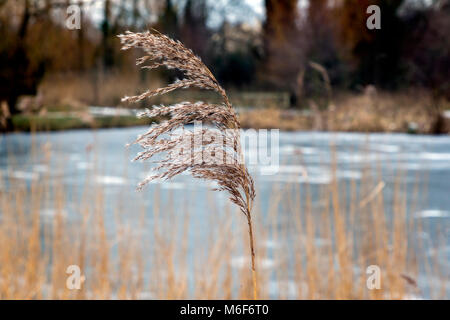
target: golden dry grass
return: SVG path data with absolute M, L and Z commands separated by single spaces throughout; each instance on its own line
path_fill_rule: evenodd
M 319 110 L 313 101 L 309 103 L 311 108 L 302 112 L 272 108 L 264 109 L 242 110 L 239 116 L 242 126 L 246 128 L 278 128 L 282 130 L 311 130 L 357 132 L 407 132 L 412 131 L 425 134 L 436 133 L 437 128 L 441 133 L 450 131 L 450 120 L 442 120 L 447 123 L 437 124 L 437 111 L 449 108 L 449 103 L 443 100 L 439 101 L 433 101 L 429 93 L 421 91 L 394 93 L 371 91 L 361 94 L 339 94 L 328 110 Z
M 107 203 L 104 188 L 93 183 L 95 171 L 86 178 L 81 194 L 73 193 L 71 213 L 67 214 L 69 206 L 68 191 L 63 183 L 45 173 L 28 185 L 22 181 L 3 176 L 0 183 L 0 299 L 186 299 L 248 299 L 253 297 L 251 275 L 248 271 L 249 256 L 248 249 L 241 244 L 248 240 L 244 218 L 235 212 L 232 206 L 219 207 L 209 192 L 204 199 L 212 213 L 202 223 L 207 226 L 205 237 L 188 237 L 198 218 L 187 206 L 174 204 L 172 194 L 155 186 L 141 198 L 151 197 L 152 210 L 143 203 L 135 203 L 132 210 L 127 200 L 127 193 L 135 191 L 124 185 L 113 203 Z M 427 275 L 440 281 L 440 286 L 429 293 L 431 298 L 445 298 L 447 281 L 433 253 L 430 257 L 421 253 L 408 240 L 408 236 L 419 232 L 427 227 L 407 219 L 407 215 L 417 209 L 419 200 L 426 191 L 426 186 L 418 183 L 413 190 L 406 190 L 404 174 L 398 173 L 394 189 L 392 209 L 385 206 L 386 189 L 377 168 L 367 167 L 361 180 L 344 183 L 334 179 L 330 185 L 323 185 L 318 195 L 313 196 L 311 184 L 278 184 L 274 186 L 266 209 L 260 199 L 256 199 L 254 215 L 260 298 L 298 299 L 406 299 L 424 294 L 415 285 L 420 265 L 425 267 Z M 86 278 L 81 290 L 66 289 L 66 267 L 73 264 L 79 265 Z M 382 271 L 381 290 L 367 290 L 365 267 L 373 264 L 379 265 Z M 406 203 L 406 192 L 414 192 L 413 203 Z M 53 153 L 47 148 L 46 161 L 50 162 Z M 41 208 L 54 208 L 53 214 L 49 215 Z M 393 211 L 393 221 L 388 220 L 387 210 Z M 107 213 L 107 205 L 113 206 L 113 216 Z M 54 171 L 65 170 L 63 163 Z M 166 192 L 167 199 L 163 201 L 162 192 Z M 336 166 L 331 166 L 331 173 L 336 172 Z
M 417 128 L 414 130 L 418 133 L 434 133 L 436 129 L 436 114 L 449 104 L 443 100 L 439 101 L 433 100 L 430 93 L 422 90 L 412 90 L 398 93 L 380 92 L 373 90 L 366 90 L 365 94 L 355 95 L 341 95 L 336 100 L 336 106 L 329 116 L 328 125 L 329 130 L 348 131 L 375 132 L 406 132 L 410 130 L 410 126 L 413 122 Z
M 123 73 L 125 72 L 112 71 L 105 73 L 94 71 L 93 72 L 56 74 L 47 76 L 40 85 L 39 92 L 43 103 L 45 107 L 60 106 L 68 106 L 75 110 L 84 106 L 116 106 L 120 104 L 122 97 L 126 94 L 134 94 L 150 88 L 156 88 L 161 84 L 161 80 L 157 77 L 153 77 L 150 75 L 143 76 L 136 72 Z

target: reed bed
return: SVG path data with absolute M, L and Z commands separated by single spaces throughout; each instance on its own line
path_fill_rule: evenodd
M 435 101 L 429 93 L 412 89 L 394 94 L 373 89 L 360 93 L 337 93 L 333 101 L 326 107 L 321 109 L 315 101 L 304 99 L 303 108 L 299 110 L 291 109 L 270 108 L 252 109 L 241 109 L 239 119 L 243 128 L 276 128 L 287 131 L 305 130 L 324 131 L 357 132 L 404 132 L 426 134 L 448 134 L 450 130 L 450 120 L 442 116 L 444 110 L 448 110 L 450 107 L 448 102 L 444 100 Z
M 79 192 L 68 187 L 60 179 L 65 173 L 64 161 L 50 172 L 40 173 L 39 178 L 29 181 L 13 178 L 4 171 L 0 183 L 0 299 L 253 299 L 252 279 L 247 267 L 251 257 L 245 245 L 248 236 L 244 217 L 235 213 L 237 209 L 230 204 L 218 205 L 213 192 L 205 194 L 205 202 L 212 213 L 200 219 L 194 210 L 196 206 L 174 201 L 172 192 L 153 185 L 134 203 L 128 202 L 129 186 L 121 186 L 112 203 L 108 201 L 102 186 L 95 183 L 95 175 L 101 170 L 93 145 L 90 156 L 95 165 Z M 259 299 L 379 299 L 448 298 L 448 280 L 437 262 L 435 253 L 427 254 L 420 248 L 426 244 L 410 240 L 417 234 L 430 227 L 410 217 L 419 208 L 426 190 L 425 177 L 420 177 L 412 190 L 406 188 L 404 173 L 398 172 L 392 191 L 392 206 L 387 205 L 388 192 L 380 173 L 380 168 L 367 166 L 360 180 L 341 182 L 336 177 L 336 162 L 332 161 L 330 169 L 333 176 L 331 183 L 317 188 L 312 184 L 276 184 L 266 207 L 258 198 L 253 209 L 254 216 L 259 290 Z M 66 287 L 68 265 L 79 265 L 85 278 L 80 290 L 71 290 Z M 381 267 L 381 290 L 368 290 L 366 268 L 375 264 Z M 419 271 L 425 272 L 432 289 L 427 289 L 418 280 Z M 44 161 L 50 164 L 54 154 L 50 147 L 45 149 Z M 203 235 L 195 235 L 201 227 L 208 231 Z

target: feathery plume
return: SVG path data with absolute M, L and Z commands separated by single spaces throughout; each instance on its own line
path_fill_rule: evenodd
M 149 176 L 139 184 L 139 188 L 156 179 L 169 179 L 183 172 L 189 172 L 196 178 L 215 181 L 218 185 L 217 191 L 228 191 L 230 200 L 237 205 L 248 221 L 254 295 L 257 299 L 257 285 L 251 209 L 255 197 L 254 182 L 245 165 L 240 142 L 240 125 L 235 112 L 224 89 L 220 85 L 214 76 L 198 56 L 180 42 L 172 39 L 156 31 L 152 32 L 133 33 L 128 31 L 119 36 L 123 50 L 138 48 L 144 51 L 145 55 L 137 59 L 136 64 L 144 69 L 153 69 L 164 67 L 181 71 L 184 78 L 165 87 L 147 91 L 139 95 L 122 98 L 123 102 L 136 102 L 159 95 L 163 95 L 178 89 L 198 88 L 217 92 L 224 101 L 220 104 L 212 104 L 204 102 L 184 102 L 170 106 L 153 107 L 139 114 L 140 117 L 153 117 L 168 116 L 168 119 L 159 124 L 152 125 L 148 131 L 138 137 L 133 143 L 140 145 L 144 149 L 133 160 L 149 160 L 157 156 L 156 165 Z M 177 130 L 182 130 L 185 125 L 198 122 L 208 124 L 208 127 L 193 131 L 185 130 L 181 133 Z

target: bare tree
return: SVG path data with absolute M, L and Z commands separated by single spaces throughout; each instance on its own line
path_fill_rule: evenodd
M 264 25 L 264 38 L 265 58 L 264 79 L 272 86 L 278 88 L 287 90 L 291 93 L 291 97 L 295 97 L 297 90 L 297 77 L 305 62 L 304 53 L 304 46 L 298 31 L 298 16 L 297 0 L 265 0 L 266 18 Z

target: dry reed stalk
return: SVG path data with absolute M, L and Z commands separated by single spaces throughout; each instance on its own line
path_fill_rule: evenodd
M 169 115 L 169 119 L 157 125 L 152 126 L 147 132 L 139 136 L 134 143 L 140 144 L 144 151 L 138 154 L 135 160 L 148 160 L 159 154 L 166 154 L 164 158 L 155 162 L 159 164 L 154 170 L 155 174 L 151 175 L 140 184 L 139 188 L 156 179 L 169 179 L 188 170 L 196 178 L 211 180 L 215 181 L 220 186 L 216 189 L 226 191 L 230 194 L 230 200 L 238 206 L 247 219 L 248 228 L 254 298 L 258 296 L 253 229 L 251 211 L 255 194 L 253 180 L 245 166 L 239 135 L 240 123 L 225 91 L 199 57 L 181 43 L 157 32 L 137 33 L 127 32 L 119 36 L 122 44 L 122 50 L 133 48 L 139 48 L 145 51 L 146 55 L 137 59 L 137 65 L 143 65 L 142 69 L 153 69 L 163 66 L 167 68 L 182 71 L 184 78 L 165 87 L 147 91 L 139 95 L 123 98 L 123 102 L 138 102 L 145 99 L 171 92 L 177 89 L 184 89 L 193 87 L 217 92 L 223 99 L 223 104 L 213 104 L 201 102 L 194 103 L 185 102 L 169 106 L 155 107 L 140 114 L 141 117 L 155 117 Z M 180 135 L 174 131 L 196 121 L 210 123 L 219 130 L 214 132 L 209 128 Z M 218 163 L 214 161 L 205 161 L 204 152 L 218 156 L 223 160 Z M 211 136 L 215 138 L 205 142 L 203 136 Z M 201 139 L 200 146 L 194 146 L 197 139 Z

